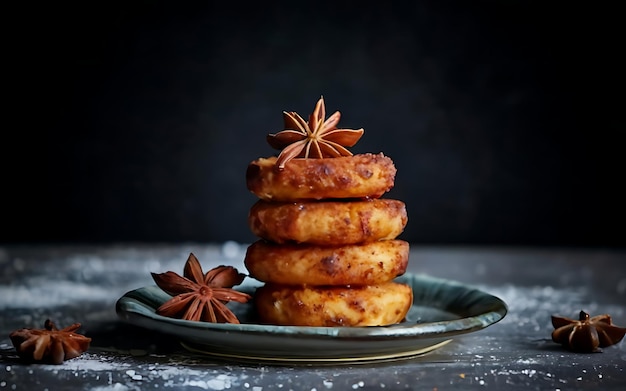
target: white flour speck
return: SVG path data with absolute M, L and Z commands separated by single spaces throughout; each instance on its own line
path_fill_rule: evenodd
M 516 363 L 521 364 L 527 364 L 525 365 L 532 364 L 536 364 L 537 362 L 536 360 L 530 359 L 520 359 L 516 361 Z
M 207 382 L 207 386 L 214 390 L 223 390 L 227 387 L 226 382 L 222 379 L 215 378 L 208 381 Z
M 364 381 L 360 381 L 357 383 L 352 385 L 352 388 L 355 389 L 364 387 Z
M 240 253 L 242 247 L 236 242 L 232 241 L 227 241 L 222 245 L 221 249 L 222 255 L 227 258 L 236 258 Z
M 92 388 L 90 391 L 128 391 L 129 389 L 128 387 L 120 383 L 116 383 L 110 386 L 101 386 Z
M 207 382 L 202 380 L 187 380 L 181 385 L 186 386 L 192 386 L 201 388 L 207 390 L 209 389 L 209 386 Z

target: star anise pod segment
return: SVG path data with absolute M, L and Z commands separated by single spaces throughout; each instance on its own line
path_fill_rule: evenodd
M 225 304 L 230 301 L 245 303 L 252 297 L 248 294 L 234 290 L 232 286 L 240 284 L 246 276 L 233 267 L 221 265 L 204 274 L 197 258 L 191 253 L 185 265 L 183 276 L 171 271 L 163 273 L 151 273 L 154 280 L 158 286 L 173 297 L 161 305 L 156 311 L 160 315 L 194 321 L 203 321 L 217 323 L 239 323 L 238 319 Z
M 626 333 L 626 328 L 619 327 L 613 324 L 610 315 L 606 314 L 590 317 L 588 313 L 580 311 L 578 320 L 552 315 L 552 323 L 555 329 L 552 333 L 552 337 L 553 341 L 562 345 L 570 350 L 578 352 L 594 352 L 601 348 L 615 344 L 621 341 Z
M 45 321 L 43 329 L 35 329 L 25 328 L 13 331 L 9 336 L 18 354 L 21 358 L 29 361 L 44 362 L 48 362 L 54 364 L 60 364 L 65 361 L 79 356 L 88 349 L 91 339 L 75 332 L 80 328 L 81 324 L 77 323 L 59 330 L 50 319 Z
M 308 122 L 295 112 L 283 112 L 285 130 L 267 136 L 268 143 L 275 149 L 282 150 L 278 157 L 276 165 L 279 170 L 284 168 L 287 162 L 295 158 L 317 158 L 347 156 L 353 155 L 346 147 L 352 147 L 360 139 L 364 132 L 362 128 L 357 130 L 336 128 L 341 116 L 338 110 L 327 119 L 324 100 L 322 96 L 318 101 L 313 112 L 309 117 Z

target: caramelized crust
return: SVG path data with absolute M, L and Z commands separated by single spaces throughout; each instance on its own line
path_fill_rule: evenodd
M 377 199 L 373 200 L 347 202 L 339 201 L 318 201 L 283 203 L 271 202 L 260 200 L 253 205 L 249 213 L 248 222 L 252 233 L 261 238 L 277 243 L 305 243 L 330 246 L 353 244 L 382 240 L 395 239 L 403 230 L 407 222 L 407 215 L 405 205 L 402 201 L 387 199 Z
M 295 159 L 288 161 L 283 170 L 277 170 L 275 166 L 277 157 L 261 158 L 250 163 L 246 173 L 246 180 L 248 189 L 261 199 L 269 201 L 282 201 L 315 200 L 339 198 L 378 198 L 393 187 L 396 173 L 396 169 L 391 159 L 381 154 L 369 154 L 319 159 Z
M 388 282 L 405 273 L 409 257 L 409 243 L 401 240 L 391 240 L 377 241 L 359 245 L 333 246 L 321 246 L 302 244 L 286 244 L 280 245 L 261 240 L 248 247 L 244 263 L 251 277 L 261 281 L 280 284 L 303 285 L 372 285 Z
M 333 287 L 297 286 L 270 284 L 258 288 L 255 294 L 255 304 L 261 321 L 265 323 L 279 325 L 316 326 L 381 326 L 394 324 L 402 321 L 410 308 L 413 300 L 412 291 L 409 286 L 393 282 L 378 285 Z

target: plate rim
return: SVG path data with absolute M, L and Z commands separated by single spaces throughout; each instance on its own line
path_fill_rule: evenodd
M 336 357 L 318 356 L 309 357 L 295 356 L 266 355 L 236 354 L 206 350 L 211 347 L 206 346 L 201 349 L 202 344 L 182 341 L 180 342 L 181 346 L 190 352 L 204 355 L 220 359 L 237 362 L 260 363 L 271 365 L 335 365 L 376 363 L 409 359 L 427 354 L 446 345 L 452 341 L 452 337 L 448 339 L 438 340 L 428 345 L 423 346 L 419 348 L 403 350 L 398 350 L 392 353 L 380 353 L 369 355 L 357 355 Z
M 505 317 L 508 311 L 508 306 L 503 300 L 476 287 L 452 280 L 434 277 L 429 275 L 407 273 L 395 280 L 399 282 L 411 283 L 412 290 L 416 282 L 422 281 L 462 290 L 466 292 L 480 295 L 482 300 L 490 300 L 490 305 L 486 306 L 484 313 L 461 316 L 457 319 L 428 322 L 407 322 L 386 326 L 346 327 L 285 326 L 253 323 L 246 323 L 238 324 L 191 321 L 166 317 L 156 314 L 156 308 L 139 299 L 147 289 L 160 289 L 155 285 L 145 286 L 128 291 L 116 301 L 116 312 L 119 317 L 131 323 L 135 320 L 147 328 L 155 329 L 144 324 L 155 322 L 179 328 L 190 328 L 218 332 L 254 334 L 271 334 L 312 338 L 318 338 L 347 339 L 352 341 L 360 339 L 373 340 L 396 339 L 400 338 L 415 339 L 444 338 L 480 330 L 497 323 Z M 148 312 L 136 311 L 133 304 L 138 304 Z M 240 287 L 254 287 L 259 285 L 244 282 Z M 262 284 L 254 279 L 253 282 Z

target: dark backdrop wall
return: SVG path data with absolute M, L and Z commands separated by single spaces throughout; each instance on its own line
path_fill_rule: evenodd
M 564 3 L 505 0 L 479 1 L 431 1 L 389 2 L 205 2 L 136 1 L 119 3 L 91 2 L 15 6 L 6 14 L 17 26 L 7 32 L 5 63 L 12 69 L 5 77 L 6 118 L 2 139 L 2 242 L 110 242 L 253 241 L 245 219 L 255 199 L 245 187 L 245 168 L 251 160 L 276 153 L 265 142 L 266 134 L 282 130 L 282 110 L 308 115 L 322 94 L 330 111 L 341 110 L 343 127 L 365 127 L 365 134 L 352 152 L 383 152 L 394 159 L 398 170 L 395 188 L 386 196 L 406 201 L 410 222 L 401 237 L 418 244 L 496 244 L 624 246 L 624 164 L 617 135 L 624 132 L 623 100 L 616 77 L 623 68 L 619 61 L 617 11 Z

